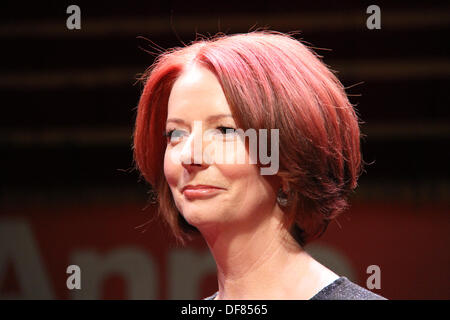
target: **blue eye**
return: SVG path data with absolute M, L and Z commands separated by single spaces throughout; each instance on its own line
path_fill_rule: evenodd
M 176 129 L 172 129 L 174 130 L 167 131 L 163 133 L 163 136 L 165 136 L 167 140 L 167 143 L 173 142 L 177 142 L 178 141 L 186 135 L 185 131 Z M 219 132 L 227 138 L 229 138 L 234 137 L 237 132 L 237 130 L 236 129 L 231 127 L 220 126 L 216 128 Z
M 164 133 L 164 135 L 167 139 L 167 142 L 171 142 L 173 138 L 174 139 L 180 139 L 183 135 L 183 131 L 181 130 L 174 129 Z

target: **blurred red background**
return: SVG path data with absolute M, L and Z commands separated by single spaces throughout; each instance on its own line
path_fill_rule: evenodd
M 142 210 L 142 206 L 132 203 L 115 206 L 96 205 L 49 208 L 28 208 L 2 216 L 0 224 L 2 242 L 0 296 L 6 298 L 113 299 L 198 299 L 208 296 L 217 290 L 214 263 L 203 240 L 199 237 L 184 248 L 177 246 L 163 226 L 157 220 L 143 226 L 152 212 Z M 373 204 L 355 204 L 352 209 L 339 218 L 337 223 L 332 223 L 323 237 L 307 246 L 311 254 L 341 275 L 345 275 L 366 288 L 367 266 L 378 265 L 381 271 L 381 289 L 372 290 L 390 299 L 448 299 L 450 261 L 447 250 L 450 241 L 448 207 L 441 205 Z M 66 269 L 71 263 L 81 267 L 81 290 L 69 290 L 66 285 Z

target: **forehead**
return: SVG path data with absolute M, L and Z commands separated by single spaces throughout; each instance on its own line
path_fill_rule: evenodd
M 168 117 L 175 116 L 188 118 L 194 116 L 199 120 L 209 116 L 209 115 L 219 113 L 230 113 L 230 109 L 221 86 L 215 75 L 206 68 L 198 66 L 193 66 L 185 70 L 175 82 L 170 93 L 168 104 Z

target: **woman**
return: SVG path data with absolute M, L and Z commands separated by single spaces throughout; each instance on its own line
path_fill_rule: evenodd
M 197 41 L 188 46 L 171 50 L 161 55 L 144 75 L 145 85 L 139 102 L 134 139 L 134 154 L 137 167 L 156 192 L 159 212 L 181 243 L 191 234 L 201 232 L 217 264 L 218 292 L 207 299 L 378 299 L 382 298 L 336 274 L 312 258 L 303 248 L 305 244 L 321 235 L 329 223 L 347 207 L 346 198 L 355 187 L 361 170 L 360 135 L 357 116 L 340 83 L 311 50 L 289 35 L 266 30 Z M 260 158 L 264 150 L 280 156 L 271 160 L 272 172 L 261 171 L 269 165 Z M 260 150 L 256 151 L 250 144 L 255 132 Z M 262 130 L 273 131 L 267 140 Z

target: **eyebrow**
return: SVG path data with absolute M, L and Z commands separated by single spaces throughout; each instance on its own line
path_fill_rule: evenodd
M 229 117 L 233 118 L 231 114 L 218 114 L 216 115 L 212 115 L 208 117 L 207 116 L 206 122 L 211 122 L 221 118 L 228 117 Z M 180 118 L 169 118 L 171 119 L 167 119 L 166 124 L 170 122 L 180 123 L 185 124 L 187 124 L 188 123 L 184 120 Z

